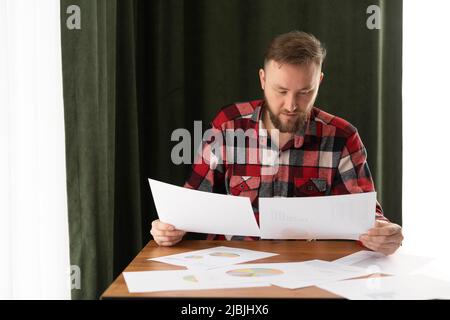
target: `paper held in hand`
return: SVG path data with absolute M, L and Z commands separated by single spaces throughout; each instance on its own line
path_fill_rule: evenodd
M 237 197 L 194 190 L 149 179 L 151 189 L 159 219 L 164 222 L 174 225 L 176 229 L 192 232 L 203 233 L 248 236 L 260 236 L 260 231 L 254 216 L 249 198 L 243 197 Z
M 374 226 L 375 221 L 376 199 L 376 192 L 365 193 L 316 197 L 278 198 L 260 198 L 259 203 L 261 238 L 266 239 L 339 239 L 358 240 L 359 236 Z
M 269 198 L 259 198 L 260 227 L 257 224 L 249 198 L 205 192 L 172 185 L 151 179 L 149 179 L 151 189 L 159 219 L 164 222 L 174 225 L 176 229 L 183 230 L 189 232 L 243 236 L 256 236 L 266 239 L 341 239 L 356 240 L 369 229 L 373 227 L 375 220 L 376 196 L 375 192 L 355 194 L 317 197 Z

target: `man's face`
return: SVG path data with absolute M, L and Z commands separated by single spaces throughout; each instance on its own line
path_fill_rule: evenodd
M 323 78 L 323 74 L 319 65 L 312 63 L 305 65 L 301 65 L 281 64 L 272 60 L 266 64 L 265 69 L 260 69 L 259 74 L 262 88 L 264 92 L 266 109 L 273 126 L 281 132 L 293 133 L 297 131 L 304 125 L 308 118 L 318 93 L 319 86 Z

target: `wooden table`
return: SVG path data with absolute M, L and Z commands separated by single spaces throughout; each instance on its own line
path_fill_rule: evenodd
M 226 246 L 278 253 L 279 255 L 263 259 L 255 260 L 247 263 L 263 263 L 296 262 L 317 259 L 331 261 L 364 249 L 355 241 L 266 241 L 197 241 L 183 241 L 173 247 L 158 247 L 154 241 L 150 241 L 127 267 L 124 271 L 177 270 L 182 270 L 186 268 L 148 260 L 146 259 L 219 246 Z M 158 298 L 180 298 L 184 297 L 197 298 L 211 297 L 222 298 L 322 298 L 338 298 L 338 296 L 315 287 L 311 287 L 293 290 L 275 286 L 251 288 L 221 289 L 208 290 L 176 291 L 140 293 L 129 293 L 123 275 L 121 273 L 103 294 L 101 299 Z

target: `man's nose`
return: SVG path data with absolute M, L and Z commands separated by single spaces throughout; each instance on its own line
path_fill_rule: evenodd
M 287 99 L 286 104 L 286 106 L 285 107 L 288 112 L 295 112 L 298 108 L 297 104 L 296 106 L 296 101 L 295 96 L 291 96 Z

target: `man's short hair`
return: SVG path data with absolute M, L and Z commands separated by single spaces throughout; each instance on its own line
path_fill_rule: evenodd
M 279 35 L 272 40 L 266 51 L 264 65 L 266 65 L 271 59 L 279 63 L 285 63 L 297 65 L 305 65 L 313 62 L 320 66 L 321 66 L 326 56 L 326 50 L 320 41 L 314 35 L 301 31 L 293 31 Z

